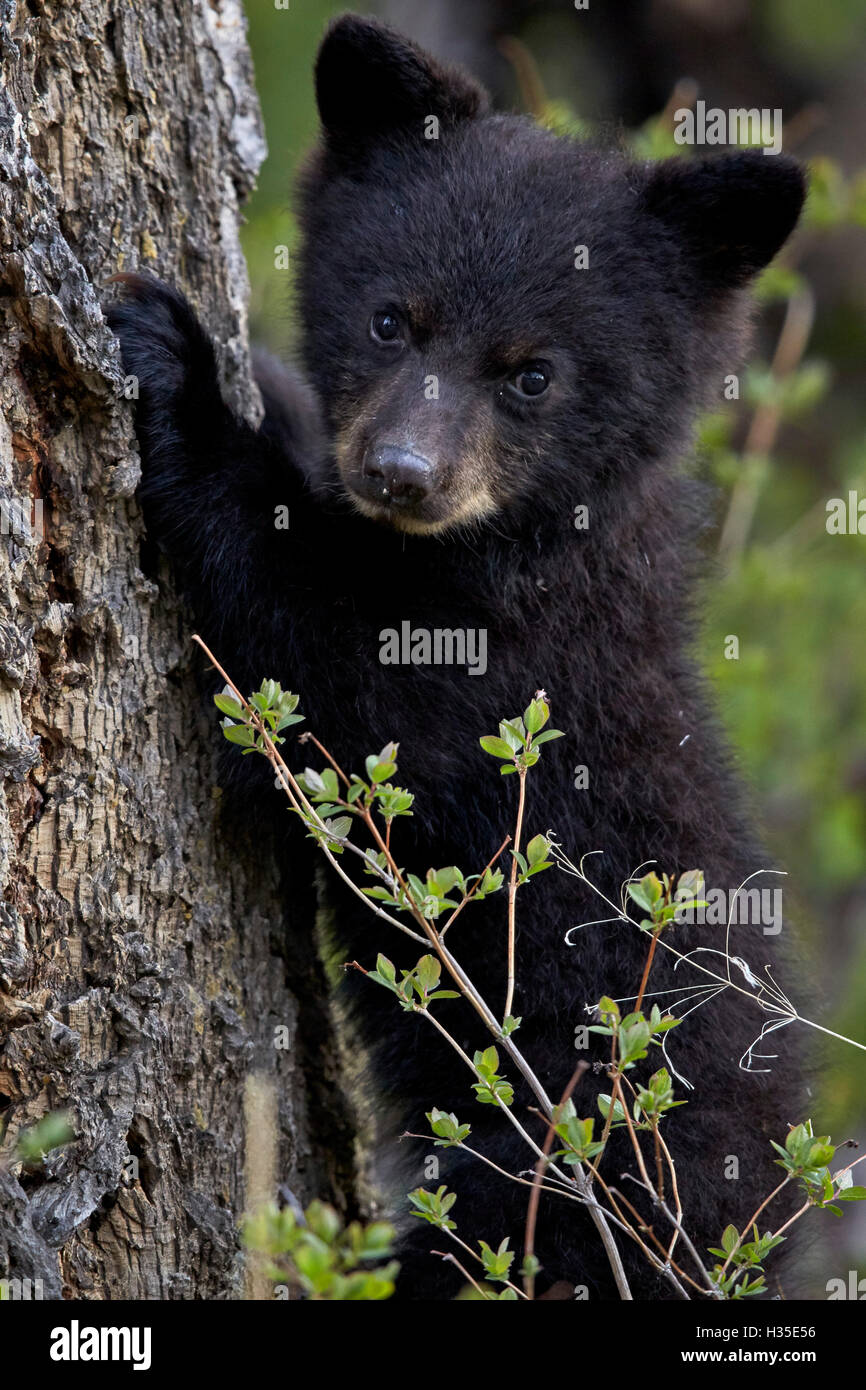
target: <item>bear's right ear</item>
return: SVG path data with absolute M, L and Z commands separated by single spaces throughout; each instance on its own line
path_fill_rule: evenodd
M 767 265 L 793 231 L 804 201 L 807 186 L 802 168 L 794 159 L 784 155 L 768 156 L 766 152 L 754 149 L 703 158 L 672 158 L 651 166 L 642 195 L 642 207 L 673 231 L 710 286 L 721 289 L 738 287 Z
M 391 131 L 415 125 L 420 135 L 425 119 L 430 115 L 447 124 L 471 118 L 487 108 L 487 95 L 482 88 L 464 72 L 441 65 L 410 41 L 378 21 L 347 14 L 332 22 L 321 45 L 315 69 L 317 105 L 329 146 L 348 153 Z

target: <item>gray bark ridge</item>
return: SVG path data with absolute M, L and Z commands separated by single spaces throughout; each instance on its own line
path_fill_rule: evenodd
M 240 0 L 155 0 L 141 8 L 100 0 L 30 5 L 0 0 L 0 1027 L 0 1279 L 39 1280 L 44 1298 L 235 1298 L 243 1280 L 236 1227 L 244 1209 L 243 1089 L 251 1072 L 270 1077 L 278 1090 L 278 1176 L 303 1198 L 352 1190 L 353 1138 L 336 1079 L 336 1052 L 311 930 L 313 891 L 300 887 L 289 915 L 275 845 L 251 845 L 225 825 L 213 766 L 218 729 L 195 688 L 189 620 L 163 567 L 156 582 L 140 561 L 143 529 L 133 495 L 140 469 L 116 346 L 99 307 L 112 274 L 145 267 L 184 287 L 221 346 L 226 396 L 253 419 L 259 404 L 249 377 L 245 313 L 248 285 L 237 233 L 240 204 L 252 186 L 264 149 Z M 77 1138 L 29 1168 L 17 1157 L 17 1136 L 46 1114 L 69 1111 Z

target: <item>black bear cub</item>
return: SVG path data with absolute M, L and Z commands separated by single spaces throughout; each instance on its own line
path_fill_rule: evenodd
M 168 551 L 193 601 L 201 635 L 244 691 L 271 677 L 299 694 L 308 725 L 343 767 L 361 770 L 364 755 L 397 740 L 400 783 L 415 794 L 415 816 L 394 822 L 397 860 L 415 873 L 454 864 L 476 873 L 514 827 L 518 778 L 502 777 L 478 741 L 544 689 L 563 738 L 549 743 L 527 779 L 526 837 L 551 830 L 573 861 L 591 850 L 590 872 L 609 898 L 647 860 L 669 875 L 702 868 L 708 888 L 730 892 L 767 864 L 690 652 L 692 569 L 707 498 L 677 471 L 699 409 L 718 401 L 746 340 L 745 287 L 793 231 L 805 193 L 798 165 L 758 151 L 645 165 L 553 134 L 524 117 L 489 113 L 484 91 L 379 23 L 346 15 L 326 32 L 315 72 L 322 136 L 299 181 L 303 245 L 299 284 L 306 380 L 266 359 L 257 370 L 267 413 L 258 432 L 235 419 L 222 403 L 212 347 L 182 296 L 153 280 L 133 279 L 111 314 L 127 370 L 140 380 L 137 414 L 146 525 Z M 742 1224 L 779 1178 L 770 1144 L 803 1118 L 797 1061 L 786 1033 L 776 1062 L 742 1061 L 768 1015 L 732 987 L 692 1013 L 669 1037 L 672 1063 L 695 1087 L 664 1121 L 690 1237 L 703 1252 L 730 1222 Z M 516 1041 L 551 1097 L 560 1097 L 581 1056 L 591 1063 L 573 1096 L 579 1116 L 597 1115 L 611 1044 L 601 1036 L 579 1042 L 600 997 L 636 998 L 648 939 L 621 921 L 569 930 L 611 914 L 577 879 L 551 869 L 518 893 Z M 464 1063 L 426 1022 L 400 1010 L 390 995 L 353 973 L 347 980 L 391 1142 L 404 1130 L 429 1133 L 425 1112 L 435 1106 L 472 1124 L 472 1145 L 503 1170 L 524 1174 L 534 1157 L 497 1106 L 477 1104 Z M 528 1191 L 463 1150 L 437 1150 L 462 1239 L 522 1251 Z M 538 1219 L 539 1288 L 566 1281 L 597 1299 L 617 1296 L 609 1261 L 584 1206 L 543 1194 Z M 407 1216 L 406 1190 L 424 1184 L 428 1144 L 404 1141 L 392 1209 L 402 1228 L 400 1292 L 411 1298 L 454 1297 L 463 1276 L 430 1252 L 447 1238 Z M 450 948 L 495 1010 L 507 992 L 505 892 L 466 908 L 449 934 Z M 336 882 L 330 889 L 343 956 L 371 967 L 379 950 L 407 969 L 422 951 L 376 918 Z M 670 1297 L 671 1285 L 621 1230 L 614 1230 L 634 1297 Z M 778 941 L 757 924 L 732 927 L 729 950 L 761 972 L 767 960 L 787 979 Z M 659 950 L 646 999 L 668 1006 L 700 978 Z M 439 1004 L 441 1018 L 468 1054 L 492 1041 L 470 1006 L 460 999 Z M 674 924 L 669 939 L 680 950 L 725 950 L 725 926 Z M 503 1066 L 515 1088 L 514 1111 L 539 1146 L 547 1129 L 522 1078 Z M 230 751 L 229 777 L 272 779 L 264 760 Z M 636 1164 L 626 1137 L 615 1131 L 607 1165 L 613 1181 Z M 436 660 L 435 633 L 458 634 L 452 662 Z M 669 1239 L 670 1230 L 627 1181 L 625 1193 Z M 288 744 L 294 768 L 316 760 Z

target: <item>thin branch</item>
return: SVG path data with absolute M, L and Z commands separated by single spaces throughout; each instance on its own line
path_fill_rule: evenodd
M 789 1173 L 777 1187 L 762 1201 L 751 1217 L 745 1224 L 734 1246 L 728 1255 L 722 1267 L 721 1276 L 724 1276 L 733 1258 L 739 1250 L 744 1240 L 755 1224 L 757 1219 L 769 1204 L 792 1180 L 792 1174 Z
M 518 863 L 516 856 L 520 849 L 522 829 L 525 806 L 525 788 L 527 769 L 524 765 L 518 768 L 519 786 L 519 797 L 512 858 L 512 863 L 508 895 L 507 988 L 504 1015 L 505 1019 L 512 1013 L 515 984 L 516 906 Z
M 623 1179 L 632 1181 L 646 1190 L 653 1201 L 661 1210 L 679 1234 L 687 1250 L 692 1257 L 705 1282 L 707 1289 L 715 1298 L 723 1298 L 722 1294 L 712 1279 L 694 1245 L 683 1226 L 664 1201 L 659 1199 L 651 1184 L 646 1184 L 628 1173 L 622 1175 Z
M 435 1250 L 431 1250 L 431 1254 L 441 1257 L 442 1259 L 455 1265 L 461 1272 L 467 1281 L 472 1285 L 485 1301 L 498 1301 L 492 1299 L 492 1295 L 482 1289 L 478 1283 L 461 1263 L 453 1253 Z
M 463 1250 L 484 1267 L 484 1261 L 482 1256 L 476 1252 L 451 1229 L 448 1227 L 444 1227 L 449 1237 L 455 1241 Z M 526 1295 L 514 1284 L 507 1278 L 502 1281 L 506 1286 L 510 1288 L 521 1298 L 525 1299 Z
M 540 1193 L 543 1178 L 555 1134 L 554 1116 L 551 1116 L 542 1148 L 542 1156 L 538 1159 L 528 1205 L 524 1241 L 524 1259 L 528 1259 L 534 1255 L 534 1244 Z M 588 1063 L 582 1059 L 577 1065 L 561 1097 L 557 1110 L 559 1112 L 570 1098 L 576 1086 L 588 1068 Z M 534 1275 L 528 1274 L 523 1278 L 527 1298 L 534 1299 Z
M 460 1142 L 453 1145 L 480 1161 L 502 1176 L 515 1183 L 529 1187 L 534 1187 L 534 1180 L 523 1177 L 519 1174 L 512 1173 L 501 1167 L 479 1150 L 473 1148 L 464 1142 Z M 585 1205 L 585 1200 L 576 1191 L 568 1190 L 562 1186 L 543 1184 L 542 1187 L 545 1192 Z M 431 1136 L 419 1134 L 406 1130 L 400 1137 L 418 1139 L 428 1143 Z M 573 1181 L 566 1179 L 570 1188 L 574 1187 Z
M 770 372 L 776 383 L 781 383 L 798 365 L 806 348 L 814 320 L 815 304 L 812 291 L 805 286 L 789 298 L 784 322 L 778 341 Z M 728 564 L 735 564 L 743 553 L 757 506 L 759 485 L 753 471 L 745 470 L 733 489 L 719 543 L 719 553 Z M 741 453 L 742 458 L 767 457 L 774 446 L 782 418 L 782 411 L 778 400 L 761 404 L 756 408 Z
M 347 788 L 351 788 L 351 780 L 336 761 L 330 753 L 321 743 L 311 731 L 307 730 L 300 734 L 298 738 L 298 743 L 312 742 L 329 763 Z
M 466 905 L 473 897 L 480 883 L 484 881 L 487 874 L 501 855 L 511 840 L 512 836 L 508 835 L 485 867 L 482 874 L 478 876 L 469 893 L 464 895 L 462 900 L 451 914 L 440 930 L 440 939 L 444 938 L 445 933 Z
M 688 1282 L 693 1284 L 692 1280 L 681 1271 L 676 1268 L 668 1258 L 663 1246 L 654 1233 L 622 1194 L 607 1185 L 599 1170 L 590 1163 L 593 1175 L 601 1187 L 618 1218 L 624 1225 L 627 1232 L 638 1246 L 653 1268 L 669 1281 L 683 1299 L 688 1300 L 688 1296 L 677 1277 L 678 1273 Z M 656 1242 L 666 1257 L 664 1262 L 648 1247 L 639 1234 L 639 1228 L 645 1229 Z M 634 1214 L 638 1222 L 637 1228 L 622 1215 L 619 1204 L 620 1199 Z

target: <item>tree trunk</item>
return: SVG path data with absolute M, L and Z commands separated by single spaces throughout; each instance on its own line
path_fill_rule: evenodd
M 254 1072 L 274 1078 L 278 1096 L 278 1177 L 303 1198 L 351 1192 L 353 1143 L 338 1089 L 325 989 L 312 943 L 313 890 L 296 888 L 288 923 L 276 848 L 225 824 L 215 780 L 216 719 L 196 690 L 189 618 L 147 546 L 133 494 L 140 470 L 116 346 L 99 310 L 112 274 L 143 266 L 184 287 L 224 350 L 225 389 L 236 408 L 253 416 L 258 403 L 248 375 L 245 311 L 248 282 L 237 236 L 238 212 L 264 153 L 240 0 L 153 0 L 141 7 L 111 0 L 0 0 L 0 647 L 0 1278 L 42 1280 L 41 1296 L 84 1298 L 228 1298 L 243 1291 L 237 1224 L 245 1208 L 243 1090 Z M 68 1110 L 77 1138 L 38 1164 L 21 1165 L 17 1137 L 44 1115 Z

